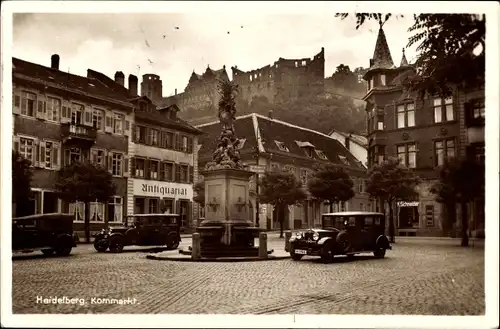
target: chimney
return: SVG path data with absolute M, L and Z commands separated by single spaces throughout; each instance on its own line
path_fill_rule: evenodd
M 60 58 L 58 54 L 53 54 L 51 57 L 51 68 L 54 69 L 59 70 L 59 66 Z
M 122 86 L 124 86 L 124 81 L 125 77 L 122 71 L 117 71 L 115 74 L 115 82 L 121 85 Z
M 269 119 L 273 119 L 273 110 L 269 110 L 268 117 Z
M 128 88 L 130 95 L 135 96 L 139 95 L 138 94 L 138 80 L 137 76 L 130 74 L 128 80 Z
M 177 95 L 177 88 L 175 88 L 175 95 Z

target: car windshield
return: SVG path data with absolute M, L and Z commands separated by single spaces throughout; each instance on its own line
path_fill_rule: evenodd
M 342 216 L 338 216 L 324 215 L 323 218 L 323 228 L 327 229 L 331 228 L 342 229 L 344 226 L 344 217 Z

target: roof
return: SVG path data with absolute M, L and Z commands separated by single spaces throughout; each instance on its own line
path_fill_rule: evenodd
M 379 30 L 378 36 L 377 38 L 373 56 L 371 61 L 369 70 L 380 69 L 391 69 L 395 67 L 391 56 L 389 48 L 384 31 L 383 31 L 382 26 Z
M 144 121 L 152 124 L 156 124 L 161 126 L 165 126 L 178 129 L 182 129 L 191 133 L 198 134 L 202 134 L 202 132 L 185 121 L 177 117 L 174 119 L 167 117 L 165 113 L 161 113 L 159 110 L 149 111 L 144 111 L 135 109 L 135 116 L 136 122 Z
M 342 145 L 339 141 L 328 135 L 309 129 L 254 113 L 237 117 L 235 121 L 235 132 L 237 137 L 241 139 L 247 139 L 239 153 L 251 152 L 255 152 L 258 147 L 261 152 L 285 155 L 291 155 L 308 159 L 304 149 L 300 147 L 298 142 L 309 143 L 317 150 L 323 151 L 327 158 L 329 163 L 340 165 L 346 165 L 343 161 L 347 161 L 347 166 L 354 169 L 364 170 L 366 169 L 356 158 L 353 154 Z M 198 141 L 203 145 L 200 150 L 199 159 L 211 156 L 216 147 L 217 140 L 221 131 L 221 126 L 219 122 L 213 122 L 196 126 L 206 134 Z M 288 149 L 288 152 L 281 150 L 276 142 L 279 142 Z M 322 160 L 317 153 L 313 151 L 313 160 Z M 260 137 L 261 143 L 257 143 L 257 137 Z
M 92 77 L 90 78 L 77 75 L 26 61 L 13 57 L 13 75 L 19 74 L 31 78 L 37 79 L 47 83 L 53 84 L 62 89 L 70 89 L 81 92 L 86 94 L 98 96 L 113 100 L 117 100 L 123 102 L 128 102 L 128 97 L 121 91 L 115 88 L 110 87 L 99 79 Z M 103 74 L 96 71 L 89 70 L 89 74 L 93 74 L 106 77 Z
M 224 79 L 228 78 L 226 70 L 224 65 L 222 69 L 217 70 L 213 70 L 209 67 L 207 67 L 206 71 L 202 74 L 197 74 L 193 69 L 193 71 L 189 80 L 188 85 L 188 86 L 192 83 L 197 81 L 217 79 Z
M 348 216 L 367 215 L 381 215 L 383 216 L 385 214 L 378 212 L 360 211 L 349 211 L 345 212 L 341 212 L 325 213 L 321 215 L 338 216 Z
M 405 54 L 405 50 L 403 47 L 402 52 L 402 58 L 400 63 L 400 67 L 406 66 L 410 65 L 409 64 L 406 58 Z
M 364 136 L 357 134 L 349 133 L 333 130 L 331 131 L 330 131 L 329 135 L 332 135 L 333 133 L 337 133 L 343 136 L 343 137 L 347 137 L 351 139 L 350 140 L 361 146 L 366 147 L 367 147 L 368 143 L 368 139 Z

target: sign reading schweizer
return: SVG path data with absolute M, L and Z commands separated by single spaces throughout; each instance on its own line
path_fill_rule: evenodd
M 185 199 L 192 200 L 193 196 L 193 189 L 191 184 L 187 184 L 167 182 L 156 181 L 135 179 L 133 183 L 134 185 L 134 195 L 136 196 L 157 197 L 161 198 L 168 197 L 166 198 Z

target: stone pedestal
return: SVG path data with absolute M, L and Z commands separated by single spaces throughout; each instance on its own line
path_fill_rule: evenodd
M 249 179 L 254 173 L 246 170 L 234 169 L 218 169 L 206 171 L 201 173 L 204 177 L 205 187 L 205 218 L 200 224 L 196 231 L 200 233 L 201 241 L 201 256 L 217 256 L 221 257 L 227 254 L 233 256 L 237 254 L 244 256 L 258 255 L 258 249 L 254 247 L 254 239 L 258 237 L 259 229 L 253 226 L 249 209 Z

